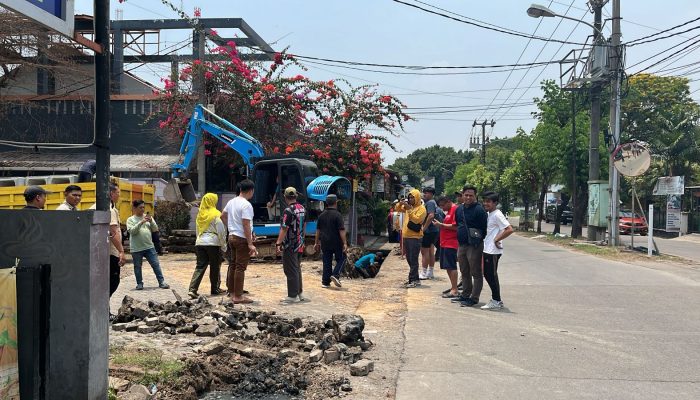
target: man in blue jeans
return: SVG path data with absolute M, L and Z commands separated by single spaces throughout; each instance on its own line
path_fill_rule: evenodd
M 346 241 L 346 232 L 342 216 L 337 209 L 337 196 L 332 194 L 327 196 L 325 209 L 318 218 L 315 238 L 314 249 L 317 251 L 321 250 L 323 262 L 322 287 L 329 288 L 331 281 L 338 287 L 342 287 L 340 280 L 340 274 L 343 270 L 346 259 L 345 252 L 347 248 Z M 333 268 L 333 259 L 334 257 L 337 265 Z

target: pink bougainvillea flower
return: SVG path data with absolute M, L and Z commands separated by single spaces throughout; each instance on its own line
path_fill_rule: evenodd
M 198 18 L 201 17 L 201 9 L 199 7 L 195 7 L 194 10 L 194 16 Z
M 215 75 L 212 72 L 208 71 L 206 71 L 204 75 L 205 79 L 209 80 Z
M 203 62 L 199 59 L 195 59 L 193 62 L 194 65 L 201 65 L 202 63 Z

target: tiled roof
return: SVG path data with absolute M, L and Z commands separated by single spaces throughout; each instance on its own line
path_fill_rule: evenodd
M 13 171 L 44 171 L 67 172 L 77 172 L 82 164 L 89 159 L 94 159 L 94 154 L 78 154 L 34 153 L 15 151 L 13 152 L 0 152 L 0 170 Z M 127 154 L 112 154 L 110 160 L 110 171 L 115 172 L 169 172 L 172 164 L 178 161 L 178 155 Z

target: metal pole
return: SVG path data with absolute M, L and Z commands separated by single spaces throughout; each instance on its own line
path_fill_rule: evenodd
M 95 53 L 95 73 L 94 120 L 95 139 L 94 144 L 96 156 L 96 210 L 108 211 L 110 204 L 109 195 L 110 161 L 110 139 L 111 135 L 110 124 L 110 37 L 109 33 L 110 27 L 110 0 L 94 0 L 94 40 L 101 48 L 101 53 Z
M 613 72 L 612 89 L 612 96 L 610 108 L 610 120 L 613 140 L 611 142 L 610 155 L 620 141 L 620 71 L 622 66 L 622 62 L 620 40 L 621 35 L 620 26 L 620 0 L 613 0 L 612 5 L 612 23 L 611 46 L 612 55 L 610 58 Z M 610 200 L 610 238 L 609 242 L 611 246 L 618 246 L 619 242 L 619 174 L 613 163 L 612 157 L 609 157 L 609 174 Z
M 654 209 L 653 204 L 649 204 L 649 210 L 648 229 L 647 242 L 648 256 L 651 257 L 653 253 L 652 252 L 652 246 L 654 246 L 653 237 L 653 215 Z
M 571 101 L 572 123 L 571 139 L 572 143 L 572 183 L 570 203 L 570 208 L 574 215 L 574 219 L 578 216 L 575 212 L 576 198 L 577 174 L 577 170 L 576 127 L 576 117 L 575 92 L 571 91 Z M 573 220 L 572 223 L 573 226 Z
M 599 146 L 600 124 L 601 111 L 600 108 L 600 98 L 602 87 L 600 83 L 593 83 L 591 90 L 591 109 L 590 111 L 591 117 L 589 139 L 589 166 L 588 181 L 597 181 L 600 177 L 600 161 Z M 594 7 L 594 37 L 593 41 L 594 45 L 599 45 L 603 39 L 600 30 L 602 26 L 602 9 L 604 2 L 591 2 Z M 587 239 L 590 241 L 598 240 L 598 227 L 589 224 L 587 228 Z

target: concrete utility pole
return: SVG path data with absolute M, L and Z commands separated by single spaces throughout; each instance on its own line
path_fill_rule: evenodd
M 110 11 L 110 2 L 94 0 L 94 40 L 101 48 L 101 52 L 95 52 L 95 106 L 94 121 L 95 139 L 94 144 L 96 156 L 96 210 L 108 211 L 110 206 L 109 191 L 110 163 L 110 140 L 111 136 L 110 115 L 110 23 L 109 15 Z
M 206 165 L 204 137 L 198 138 L 197 161 L 197 171 L 198 181 L 197 190 L 202 197 L 206 192 Z M 198 24 L 193 31 L 193 53 L 194 59 L 203 60 L 206 52 L 206 37 L 204 29 Z M 204 77 L 204 71 L 202 67 L 194 75 L 193 88 L 198 97 L 198 101 L 205 106 L 207 105 L 206 92 Z
M 613 74 L 611 83 L 612 91 L 610 107 L 610 126 L 612 134 L 612 139 L 610 144 L 609 155 L 619 145 L 620 139 L 620 75 L 623 67 L 622 62 L 622 49 L 620 43 L 621 36 L 620 19 L 620 0 L 612 0 L 612 22 L 610 65 Z M 609 157 L 609 177 L 610 199 L 610 209 L 609 246 L 617 246 L 619 243 L 619 173 L 613 164 L 612 157 Z
M 591 107 L 590 114 L 591 116 L 589 142 L 589 171 L 588 178 L 589 182 L 599 180 L 600 176 L 600 163 L 599 146 L 600 124 L 601 112 L 600 108 L 601 102 L 602 83 L 593 81 L 590 92 L 591 100 Z M 608 0 L 591 0 L 590 4 L 593 8 L 594 12 L 594 35 L 593 44 L 599 44 L 605 41 L 601 33 L 602 25 L 602 8 Z M 603 233 L 599 227 L 588 224 L 587 231 L 587 238 L 590 242 L 599 240 Z
M 492 128 L 495 124 L 495 121 L 492 119 L 490 122 L 486 120 L 480 123 L 475 120 L 474 121 L 472 126 L 474 127 L 477 125 L 481 125 L 482 127 L 481 150 L 481 163 L 485 165 L 486 155 L 486 138 L 485 129 L 486 125 L 490 125 Z

